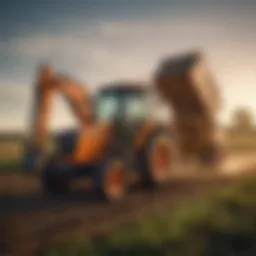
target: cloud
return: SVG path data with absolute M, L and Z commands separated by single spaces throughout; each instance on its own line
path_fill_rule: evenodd
M 152 20 L 104 21 L 91 25 L 86 25 L 80 24 L 75 27 L 67 28 L 66 33 L 56 34 L 42 31 L 23 38 L 17 38 L 8 42 L 7 41 L 9 54 L 18 58 L 28 58 L 38 60 L 48 58 L 61 65 L 65 69 L 84 74 L 84 76 L 94 77 L 94 81 L 99 76 L 107 77 L 108 74 L 111 78 L 115 74 L 131 76 L 137 73 L 148 73 L 157 59 L 164 55 L 178 52 L 192 48 L 200 48 L 205 49 L 212 59 L 220 59 L 225 55 L 228 61 L 233 56 L 243 55 L 248 50 L 243 50 L 237 51 L 241 45 L 241 40 L 252 43 L 247 43 L 247 49 L 252 48 L 253 44 L 253 40 L 247 40 L 256 38 L 250 33 L 244 35 L 244 29 L 237 30 L 237 24 L 232 25 L 226 20 L 215 20 L 210 17 L 206 18 L 202 21 L 201 17 L 173 17 L 157 20 Z M 240 38 L 242 35 L 244 39 Z
M 27 73 L 27 77 L 31 76 L 26 67 L 36 63 L 41 60 L 48 59 L 54 63 L 57 69 L 67 71 L 75 77 L 88 84 L 91 90 L 96 90 L 102 83 L 121 78 L 143 79 L 147 80 L 158 62 L 165 55 L 199 48 L 205 50 L 209 57 L 209 63 L 225 93 L 226 102 L 224 116 L 227 120 L 227 113 L 237 104 L 242 104 L 241 95 L 246 96 L 245 92 L 241 92 L 241 85 L 245 83 L 248 89 L 256 82 L 256 78 L 251 76 L 248 82 L 247 76 L 253 72 L 252 68 L 255 64 L 256 56 L 252 52 L 255 40 L 255 35 L 249 31 L 244 31 L 244 23 L 240 23 L 231 17 L 218 19 L 202 14 L 205 18 L 195 15 L 185 17 L 173 16 L 148 19 L 120 20 L 121 21 L 110 20 L 100 21 L 89 25 L 79 22 L 74 26 L 67 26 L 65 32 L 57 33 L 42 30 L 25 37 L 20 37 L 0 43 L 0 51 L 6 51 L 13 59 L 24 60 L 26 64 L 22 66 Z M 20 86 L 17 81 L 13 86 L 1 85 L 0 108 L 5 110 L 9 105 L 14 117 L 13 122 L 25 127 L 24 117 L 29 109 L 28 103 L 31 98 L 31 86 Z M 68 110 L 62 100 L 57 100 L 58 117 L 52 122 L 58 126 L 70 124 L 75 120 L 67 115 Z M 6 115 L 1 114 L 0 119 L 5 121 Z M 28 79 L 21 84 L 32 84 Z

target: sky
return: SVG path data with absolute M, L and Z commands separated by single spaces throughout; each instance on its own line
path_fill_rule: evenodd
M 50 61 L 58 71 L 67 73 L 83 83 L 93 92 L 105 83 L 118 79 L 132 79 L 147 80 L 161 59 L 166 56 L 196 49 L 202 50 L 206 55 L 209 66 L 222 93 L 223 103 L 223 109 L 220 115 L 220 121 L 227 124 L 230 120 L 230 115 L 235 108 L 242 106 L 250 108 L 256 114 L 256 75 L 255 71 L 256 63 L 256 54 L 255 50 L 256 36 L 255 32 L 256 20 L 256 1 L 214 1 L 206 0 L 202 1 L 184 0 L 176 1 L 128 0 L 86 0 L 64 0 L 26 1 L 2 0 L 0 12 L 0 130 L 26 130 L 29 124 L 35 69 L 41 61 Z M 50 125 L 54 128 L 64 127 L 73 124 L 74 120 L 65 103 L 57 96 L 53 111 Z

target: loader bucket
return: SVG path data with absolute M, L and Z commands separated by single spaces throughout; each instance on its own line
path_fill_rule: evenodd
M 172 58 L 166 58 L 159 66 L 154 77 L 156 89 L 168 105 L 172 108 L 174 115 L 174 128 L 175 128 L 180 148 L 182 153 L 187 154 L 195 153 L 200 151 L 204 148 L 208 147 L 214 143 L 215 137 L 215 131 L 217 127 L 216 118 L 220 108 L 220 97 L 218 89 L 215 84 L 211 74 L 207 68 L 203 53 L 193 52 L 192 53 L 180 55 Z
M 219 93 L 215 84 L 214 83 L 212 76 L 207 68 L 203 55 L 199 53 L 191 53 L 189 54 L 182 55 L 172 58 L 167 58 L 161 63 L 155 75 L 155 84 L 156 88 L 159 92 L 178 115 L 185 115 L 196 114 L 209 117 L 216 115 L 219 109 L 220 104 Z

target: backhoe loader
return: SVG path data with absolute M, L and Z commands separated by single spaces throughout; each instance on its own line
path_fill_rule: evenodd
M 183 158 L 193 153 L 205 164 L 214 164 L 220 162 L 222 154 L 214 136 L 216 128 L 213 111 L 217 112 L 214 104 L 219 101 L 214 85 L 210 82 L 208 72 L 203 72 L 202 59 L 201 55 L 192 53 L 165 60 L 159 67 L 153 77 L 153 84 L 159 94 L 174 111 L 175 123 L 174 129 L 169 126 L 160 124 L 151 115 L 152 108 L 149 100 L 150 94 L 149 85 L 137 82 L 116 82 L 102 86 L 95 97 L 90 96 L 88 90 L 72 79 L 61 75 L 57 75 L 48 64 L 39 69 L 36 87 L 35 101 L 29 145 L 27 152 L 26 163 L 31 164 L 31 168 L 40 169 L 42 176 L 42 183 L 45 193 L 52 195 L 58 195 L 67 193 L 73 180 L 88 176 L 93 182 L 95 191 L 109 201 L 119 199 L 125 194 L 128 187 L 128 175 L 132 172 L 138 174 L 141 184 L 148 186 L 160 185 L 168 180 L 169 172 L 174 169 L 180 154 Z M 65 97 L 78 120 L 78 130 L 60 134 L 57 140 L 57 150 L 39 166 L 38 161 L 45 151 L 45 144 L 48 134 L 48 121 L 53 96 L 56 91 Z M 201 91 L 208 88 L 212 89 L 211 98 L 202 95 Z M 193 133 L 192 123 L 195 127 L 196 133 Z
M 52 195 L 58 195 L 67 193 L 73 180 L 88 177 L 92 179 L 95 191 L 108 200 L 118 199 L 124 194 L 128 186 L 127 177 L 130 172 L 138 172 L 141 183 L 146 186 L 152 186 L 161 184 L 167 180 L 169 171 L 172 166 L 172 161 L 174 157 L 175 147 L 169 130 L 155 122 L 150 116 L 148 96 L 148 87 L 144 84 L 133 82 L 126 82 L 114 83 L 103 86 L 94 99 L 90 98 L 86 88 L 69 78 L 55 74 L 50 66 L 43 66 L 39 71 L 39 80 L 36 87 L 35 107 L 32 122 L 32 127 L 30 145 L 26 159 L 33 169 L 40 166 L 42 177 L 42 183 L 45 193 Z M 57 140 L 57 148 L 54 154 L 40 165 L 36 162 L 45 150 L 45 143 L 48 133 L 48 122 L 52 98 L 55 92 L 62 94 L 70 105 L 79 122 L 78 130 L 60 134 Z

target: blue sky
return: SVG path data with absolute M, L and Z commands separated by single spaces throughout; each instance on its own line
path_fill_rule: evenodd
M 73 1 L 63 0 L 52 1 L 46 0 L 37 3 L 31 0 L 25 1 L 2 0 L 0 12 L 0 130 L 13 129 L 25 130 L 27 126 L 35 68 L 40 61 L 48 60 L 52 62 L 58 70 L 69 73 L 89 86 L 91 90 L 97 89 L 101 83 L 110 81 L 116 78 L 130 78 L 147 79 L 159 59 L 166 55 L 198 48 L 206 52 L 209 64 L 215 75 L 224 98 L 224 108 L 220 116 L 223 122 L 228 122 L 230 113 L 234 108 L 241 105 L 248 106 L 256 113 L 256 102 L 254 98 L 256 91 L 256 57 L 255 48 L 256 4 L 251 1 L 224 1 L 220 2 L 207 0 L 203 1 L 160 1 L 144 0 L 118 1 L 107 0 L 93 1 Z M 63 101 L 57 97 L 51 123 L 53 127 L 69 126 L 74 121 Z

